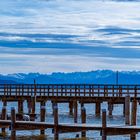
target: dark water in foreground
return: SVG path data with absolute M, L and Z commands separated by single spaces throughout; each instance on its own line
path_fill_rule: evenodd
M 124 125 L 124 118 L 122 114 L 123 110 L 121 105 L 114 105 L 113 116 L 113 118 L 108 118 L 107 116 L 107 124 L 113 124 L 120 125 L 118 124 Z M 42 140 L 45 138 L 39 136 L 40 132 L 39 130 L 33 130 L 31 131 L 17 131 L 17 139 L 20 140 Z M 64 103 L 58 105 L 59 109 L 59 122 L 64 123 L 73 123 L 73 117 L 71 116 L 69 116 L 68 104 L 64 104 Z M 86 104 L 85 106 L 87 113 L 87 123 L 92 124 L 100 124 L 101 122 L 101 118 L 96 118 L 94 114 L 95 107 L 94 104 Z M 100 133 L 101 132 L 95 131 L 88 131 L 87 134 L 88 139 L 91 140 L 101 140 Z M 46 122 L 53 122 L 53 120 L 51 104 L 50 102 L 47 102 L 46 107 L 47 112 L 46 117 Z M 129 135 L 126 135 L 122 136 L 110 136 L 109 135 L 108 140 L 129 140 Z M 69 138 L 75 138 L 76 134 L 81 134 L 79 133 L 64 133 L 66 134 L 61 134 L 59 135 L 61 140 Z M 46 134 L 45 139 L 48 140 L 53 140 L 53 136 L 52 131 L 51 129 L 47 129 L 45 132 Z M 17 110 L 17 103 L 8 103 L 7 109 L 9 114 L 10 114 L 10 109 L 13 105 Z M 39 121 L 40 118 L 39 117 L 40 106 L 37 102 L 36 107 L 37 108 L 36 112 L 38 115 L 38 119 L 37 117 L 36 121 Z M 80 110 L 80 104 L 78 107 L 78 123 L 81 123 Z M 137 124 L 140 125 L 140 116 L 139 105 L 138 107 L 138 111 Z M 0 139 L 10 139 L 10 131 L 7 130 L 7 136 L 4 138 L 0 137 Z M 105 103 L 102 104 L 102 109 L 107 109 L 107 104 Z M 24 111 L 26 114 L 27 109 L 27 105 L 25 101 L 24 106 Z M 137 138 L 138 140 L 140 139 L 140 135 L 138 133 Z M 2 107 L 2 104 L 0 101 L 0 111 Z

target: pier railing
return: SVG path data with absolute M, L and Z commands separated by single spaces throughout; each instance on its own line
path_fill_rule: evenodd
M 33 96 L 31 97 L 38 96 L 43 96 L 54 97 L 52 96 L 61 97 L 84 97 L 124 97 L 129 94 L 131 98 L 132 97 L 140 97 L 140 85 L 107 85 L 99 84 L 101 85 L 95 84 L 1 84 L 0 87 L 0 95 L 3 96 Z

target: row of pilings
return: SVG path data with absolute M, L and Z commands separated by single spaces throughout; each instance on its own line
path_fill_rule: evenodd
M 125 118 L 125 125 L 136 125 L 137 115 L 137 102 L 136 98 L 134 98 L 130 101 L 130 96 L 126 96 L 123 105 L 123 114 Z M 59 104 L 55 101 L 52 101 L 52 106 L 54 118 L 54 123 L 56 126 L 54 130 L 54 139 L 57 140 L 58 138 L 59 132 L 57 131 L 58 119 L 58 109 L 57 104 Z M 78 117 L 78 101 L 74 100 L 75 101 L 69 101 L 69 114 L 73 116 L 74 120 L 74 123 L 77 123 Z M 106 122 L 103 121 L 106 121 L 106 111 L 103 111 L 101 116 L 101 101 L 97 101 L 96 103 L 95 101 L 95 115 L 98 117 L 102 116 L 102 123 L 103 127 L 106 127 Z M 35 109 L 36 102 L 27 102 L 28 106 L 28 114 L 31 115 L 31 120 L 34 121 L 35 121 L 34 115 L 36 110 Z M 46 103 L 47 102 L 43 101 L 41 102 L 40 103 L 41 108 L 40 113 L 40 122 L 45 122 L 46 108 Z M 81 108 L 81 121 L 82 123 L 86 123 L 87 114 L 86 113 L 86 109 L 84 106 L 85 103 L 84 102 L 80 102 Z M 3 120 L 7 119 L 6 116 L 6 110 L 7 102 L 9 102 L 5 100 L 3 103 L 3 108 L 1 114 L 1 120 Z M 24 101 L 19 100 L 18 103 L 18 113 L 16 114 L 23 114 L 24 112 Z M 112 117 L 113 107 L 113 102 L 108 102 L 108 113 L 109 117 Z M 13 122 L 12 124 L 14 125 L 14 120 L 16 120 L 15 115 L 12 115 L 13 114 L 15 114 L 14 110 L 13 112 L 11 111 L 11 119 Z M 102 135 L 102 140 L 106 140 L 107 136 L 105 132 L 103 130 Z M 135 134 L 131 134 L 131 140 L 135 140 L 136 138 L 136 134 L 134 133 Z M 82 137 L 86 137 L 86 131 L 82 131 L 81 136 Z M 11 136 L 11 137 L 15 137 L 15 133 L 13 129 Z M 40 134 L 45 134 L 45 130 L 40 130 Z M 5 132 L 5 128 L 2 128 L 2 132 L 4 133 Z M 130 103 L 132 105 L 130 110 Z M 132 100 L 132 104 L 131 102 Z M 13 125 L 12 127 L 14 127 Z M 13 138 L 12 140 L 14 140 Z

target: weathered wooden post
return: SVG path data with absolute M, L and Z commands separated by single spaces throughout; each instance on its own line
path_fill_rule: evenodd
M 100 117 L 101 112 L 100 114 L 101 110 L 101 103 L 100 102 L 96 102 L 95 106 L 96 104 L 95 108 L 96 106 L 95 111 L 95 113 L 96 117 Z
M 5 99 L 3 102 L 3 106 L 7 106 L 7 101 Z
M 102 111 L 102 140 L 107 140 L 106 131 L 106 125 L 107 127 L 106 118 L 106 110 L 104 108 Z
M 74 123 L 77 123 L 78 115 L 78 106 L 77 101 L 74 101 Z
M 41 106 L 40 115 L 40 120 L 41 122 L 45 122 L 45 118 L 46 112 L 45 106 Z M 41 135 L 44 135 L 45 133 L 45 129 L 41 129 L 40 132 Z
M 6 120 L 7 119 L 6 112 L 6 106 L 3 106 L 2 110 L 2 114 L 1 118 L 2 120 Z M 2 128 L 2 134 L 4 137 L 5 133 L 5 128 Z
M 7 94 L 7 87 L 5 83 L 4 85 L 4 95 L 3 106 L 7 106 L 6 96 Z
M 55 103 L 56 102 L 52 101 L 52 115 L 54 115 L 54 109 Z
M 32 108 L 32 104 L 31 100 L 27 100 L 28 110 L 28 114 L 31 114 Z
M 84 106 L 81 108 L 81 119 L 82 123 L 86 123 L 86 110 Z M 86 137 L 86 131 L 82 131 L 81 135 L 83 136 L 81 137 Z
M 31 114 L 35 114 L 35 98 L 33 96 L 32 99 L 31 103 L 32 107 Z
M 132 102 L 131 115 L 131 125 L 136 125 L 137 115 L 137 101 L 134 97 L 134 100 Z M 136 134 L 134 133 L 133 132 L 130 136 L 131 140 L 136 140 Z
M 73 115 L 73 101 L 70 101 L 69 104 L 69 115 Z
M 137 100 L 135 98 L 132 102 L 132 107 L 131 112 L 132 110 L 131 117 L 131 125 L 136 125 L 137 115 Z
M 31 117 L 31 121 L 35 121 L 35 105 L 36 107 L 35 98 L 33 97 L 31 97 L 31 114 L 30 112 Z
M 109 115 L 108 113 L 109 117 L 112 117 L 113 105 L 111 102 L 108 102 L 108 107 Z
M 19 114 L 23 114 L 23 102 L 24 101 L 20 100 L 18 102 L 18 112 Z
M 82 101 L 81 103 L 81 108 L 80 106 L 81 110 L 81 118 L 82 116 L 82 108 L 84 107 L 84 103 Z
M 41 101 L 40 106 L 40 107 L 44 106 L 45 107 L 46 106 L 46 102 L 45 101 Z
M 84 108 L 84 102 L 81 101 L 81 110 L 82 108 L 83 106 Z
M 36 91 L 37 93 L 36 82 L 34 78 L 34 96 L 32 98 L 32 114 L 35 114 L 36 106 Z
M 59 140 L 59 136 L 58 127 L 58 107 L 56 102 L 54 105 L 54 110 L 53 108 L 54 112 L 54 140 Z
M 125 98 L 125 123 L 126 125 L 130 125 L 130 96 L 128 94 Z
M 123 115 L 125 118 L 125 103 L 123 103 Z
M 13 106 L 11 109 L 11 140 L 16 140 L 16 129 L 15 129 L 16 115 L 15 108 Z

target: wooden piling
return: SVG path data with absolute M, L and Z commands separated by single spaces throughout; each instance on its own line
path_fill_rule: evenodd
M 32 97 L 31 102 L 32 100 L 31 105 L 31 109 L 32 107 L 31 113 L 34 114 L 35 114 L 35 110 L 36 100 L 35 102 L 36 98 L 34 97 Z
M 18 102 L 18 112 L 19 114 L 23 114 L 23 102 L 24 101 L 20 100 Z
M 3 106 L 7 106 L 7 101 L 5 99 L 3 102 Z
M 73 107 L 74 105 L 74 123 L 77 123 L 78 119 L 78 106 L 77 101 L 72 102 L 74 103 Z
M 73 115 L 73 101 L 70 101 L 69 104 L 69 115 Z
M 40 106 L 40 107 L 44 106 L 45 107 L 46 106 L 46 102 L 45 101 L 41 101 Z
M 95 113 L 96 117 L 100 117 L 101 107 L 101 103 L 100 102 L 96 102 L 95 106 L 96 104 L 95 109 Z
M 130 96 L 128 94 L 125 98 L 125 123 L 126 125 L 130 125 Z
M 82 116 L 82 108 L 84 107 L 84 103 L 82 101 L 81 103 L 81 108 L 80 106 L 81 110 L 81 118 Z
M 136 134 L 130 134 L 130 140 L 136 140 Z
M 123 103 L 123 115 L 125 118 L 125 103 Z
M 12 107 L 11 110 L 11 140 L 16 140 L 16 132 L 15 128 L 16 116 L 15 108 Z
M 112 117 L 113 108 L 113 104 L 109 102 L 108 105 L 108 110 L 109 112 L 108 113 L 109 117 Z
M 7 116 L 6 111 L 6 106 L 3 106 L 2 110 L 2 114 L 1 118 L 2 120 L 6 120 L 7 118 L 6 114 Z M 2 134 L 4 137 L 5 133 L 5 128 L 2 128 Z
M 136 125 L 137 115 L 137 101 L 134 97 L 134 100 L 132 102 L 131 115 L 131 125 Z M 130 135 L 130 139 L 132 140 L 136 140 L 136 133 L 133 133 Z
M 137 100 L 135 98 L 132 102 L 132 107 L 131 112 L 132 110 L 131 115 L 131 125 L 136 125 L 137 115 Z
M 59 140 L 59 136 L 58 127 L 58 107 L 56 102 L 54 105 L 54 110 L 53 108 L 54 112 L 54 140 Z
M 52 115 L 54 115 L 54 109 L 55 103 L 56 102 L 52 101 Z
M 104 108 L 102 111 L 102 140 L 107 140 L 106 131 L 106 125 L 107 127 L 106 120 L 106 110 Z
M 82 108 L 83 106 L 84 108 L 84 103 L 82 101 L 81 104 L 81 110 Z
M 45 122 L 45 118 L 46 112 L 45 106 L 41 106 L 40 115 L 40 120 L 41 122 Z M 43 129 L 41 129 L 40 132 L 41 135 L 44 135 L 45 134 L 45 130 Z
M 32 97 L 31 101 L 32 99 L 32 114 L 35 114 L 36 108 L 36 98 L 37 86 L 36 88 L 37 84 L 36 86 L 36 80 L 34 78 L 34 95 L 32 95 L 31 99 Z
M 32 104 L 30 100 L 27 100 L 28 112 L 28 114 L 31 114 L 32 106 Z
M 30 119 L 31 121 L 35 121 L 35 112 L 36 106 L 35 108 L 36 104 L 35 99 L 34 97 L 31 97 L 31 102 L 29 102 L 29 107 L 30 107 L 28 111 L 30 112 Z
M 82 123 L 86 123 L 86 110 L 84 106 L 81 108 L 81 121 Z M 81 137 L 86 137 L 86 131 L 83 130 L 81 134 L 83 136 Z

